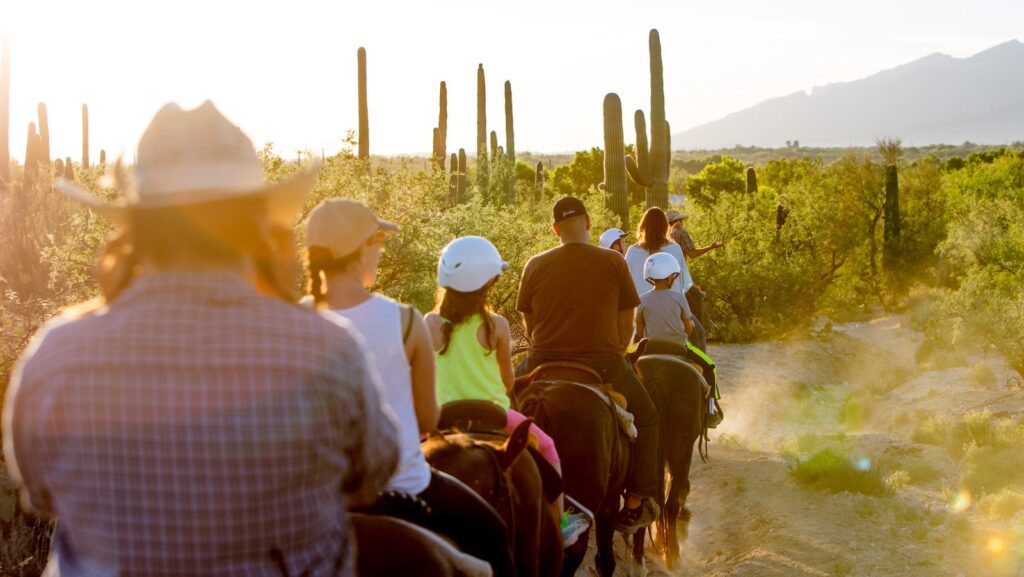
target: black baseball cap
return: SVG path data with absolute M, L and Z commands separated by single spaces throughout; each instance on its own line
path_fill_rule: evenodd
M 569 196 L 565 196 L 560 199 L 554 204 L 553 211 L 554 222 L 557 223 L 563 220 L 576 216 L 586 216 L 587 212 L 583 202 L 577 198 Z

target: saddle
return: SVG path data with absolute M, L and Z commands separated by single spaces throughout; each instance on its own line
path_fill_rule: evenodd
M 633 415 L 627 411 L 627 403 L 625 397 L 606 383 L 599 373 L 590 367 L 581 363 L 562 361 L 557 361 L 542 364 L 529 373 L 516 378 L 514 390 L 518 397 L 532 387 L 543 387 L 558 383 L 563 383 L 578 386 L 592 392 L 613 409 L 620 428 L 632 441 L 638 437 Z
M 507 421 L 507 415 L 505 410 L 491 401 L 467 399 L 448 402 L 442 405 L 438 425 L 438 431 L 457 431 L 491 440 L 506 439 L 509 435 L 505 432 Z M 543 457 L 535 446 L 531 434 L 531 442 L 527 449 L 537 466 L 540 475 L 545 496 L 550 501 L 554 501 L 563 491 L 561 476 Z
M 440 431 L 457 430 L 468 433 L 479 433 L 504 437 L 507 418 L 505 410 L 491 401 L 477 400 L 459 400 L 446 403 L 442 406 L 438 426 Z

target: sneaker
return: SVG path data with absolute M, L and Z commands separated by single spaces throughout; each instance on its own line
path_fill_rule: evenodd
M 623 509 L 620 513 L 615 526 L 615 530 L 628 534 L 634 533 L 638 530 L 646 527 L 656 520 L 660 512 L 660 508 L 656 502 L 651 497 L 643 497 L 639 507 L 632 509 Z
M 590 522 L 587 516 L 582 513 L 576 512 L 571 507 L 565 511 L 561 520 L 560 526 L 563 548 L 568 548 L 575 544 L 581 535 L 590 528 Z

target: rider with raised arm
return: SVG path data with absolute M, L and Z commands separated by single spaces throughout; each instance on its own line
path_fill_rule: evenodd
M 436 430 L 440 413 L 435 386 L 435 367 L 432 343 L 423 319 L 417 309 L 368 290 L 375 282 L 386 233 L 399 230 L 395 224 L 378 219 L 368 207 L 346 198 L 323 201 L 310 214 L 306 229 L 311 296 L 327 319 L 344 319 L 351 323 L 367 342 L 372 367 L 380 378 L 385 399 L 399 420 L 400 458 L 398 468 L 386 485 L 387 494 L 369 512 L 391 513 L 387 502 L 399 495 L 413 495 L 424 501 L 432 509 L 427 520 L 408 518 L 451 539 L 464 551 L 490 563 L 496 576 L 514 575 L 514 564 L 506 526 L 496 511 L 470 488 L 454 477 L 429 467 L 420 448 L 420 435 Z
M 627 399 L 629 411 L 634 414 L 638 435 L 633 455 L 634 461 L 627 484 L 627 503 L 616 526 L 620 531 L 632 532 L 653 522 L 658 513 L 656 460 L 658 425 L 658 413 L 648 394 L 624 356 L 633 334 L 634 309 L 640 301 L 624 259 L 613 251 L 588 244 L 590 221 L 583 202 L 573 197 L 564 197 L 555 203 L 553 210 L 553 228 L 562 245 L 530 258 L 524 270 L 517 299 L 517 309 L 522 313 L 531 344 L 527 365 L 528 371 L 552 361 L 574 361 L 590 366 Z

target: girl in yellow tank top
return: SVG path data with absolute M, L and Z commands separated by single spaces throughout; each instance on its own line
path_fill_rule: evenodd
M 511 408 L 508 393 L 515 382 L 511 358 L 511 334 L 508 320 L 490 310 L 487 301 L 489 291 L 507 266 L 492 243 L 481 237 L 462 237 L 449 244 L 442 252 L 438 267 L 439 290 L 436 308 L 425 316 L 436 354 L 436 383 L 440 404 L 467 399 L 491 401 L 506 410 L 507 419 L 505 431 L 510 433 L 527 418 Z M 534 424 L 530 429 L 544 458 L 561 474 L 560 461 L 553 439 Z M 584 516 L 577 514 L 563 516 L 562 529 L 564 544 L 573 540 L 588 527 Z M 560 498 L 557 504 L 561 515 L 562 504 Z

